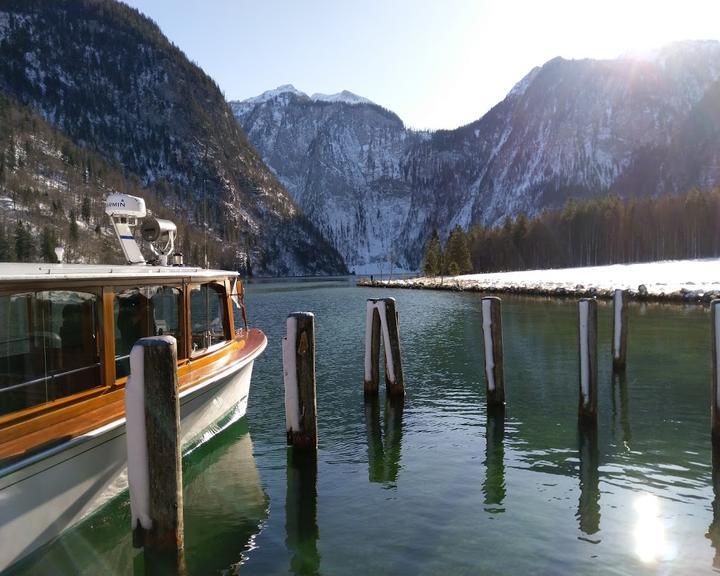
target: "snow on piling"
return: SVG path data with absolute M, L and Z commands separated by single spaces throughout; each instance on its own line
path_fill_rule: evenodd
M 317 415 L 316 392 L 315 359 L 314 314 L 307 312 L 294 312 L 287 317 L 287 334 L 282 341 L 285 398 L 287 444 L 313 450 L 317 450 Z
M 584 298 L 579 301 L 578 309 L 579 315 L 579 398 L 578 416 L 581 423 L 595 425 L 597 421 L 597 304 L 595 299 Z
M 184 566 L 184 540 L 182 474 L 180 443 L 180 413 L 177 380 L 177 346 L 175 338 L 168 336 L 140 338 L 131 350 L 131 371 L 126 388 L 126 425 L 128 468 L 133 534 L 133 544 L 137 547 L 144 546 L 146 572 L 152 573 L 157 562 L 168 563 L 179 570 Z
M 379 386 L 379 354 L 380 340 L 382 336 L 385 353 L 385 376 L 387 393 L 392 396 L 404 396 L 404 381 L 402 368 L 399 335 L 399 315 L 396 309 L 396 303 L 394 298 L 384 298 L 380 299 L 368 299 L 366 309 L 366 331 L 364 377 L 364 390 L 367 395 L 377 394 Z
M 625 370 L 627 350 L 628 316 L 626 301 L 626 290 L 615 289 L 613 297 L 613 339 L 612 346 L 613 370 L 619 372 Z
M 484 348 L 487 403 L 489 407 L 500 407 L 505 405 L 505 397 L 503 363 L 503 351 L 501 309 L 501 299 L 497 297 L 484 297 L 481 302 Z

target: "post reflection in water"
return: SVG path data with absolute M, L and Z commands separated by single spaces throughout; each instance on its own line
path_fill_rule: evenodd
M 720 569 L 720 447 L 714 447 L 712 451 L 712 470 L 713 500 L 712 504 L 713 518 L 707 532 L 706 536 L 711 542 L 711 546 L 715 549 L 715 553 L 713 561 L 713 568 Z
M 620 424 L 622 432 L 622 441 L 625 447 L 628 448 L 632 440 L 630 424 L 628 391 L 626 374 L 624 373 L 614 373 L 612 377 L 612 396 L 613 418 L 613 428 L 615 428 L 618 404 L 619 404 L 620 420 Z
M 488 408 L 486 423 L 486 457 L 485 461 L 486 469 L 485 479 L 483 484 L 484 504 L 491 507 L 485 509 L 489 512 L 504 512 L 502 505 L 506 494 L 504 456 L 505 407 Z
M 400 465 L 404 403 L 404 397 L 386 397 L 384 415 L 384 432 L 380 422 L 379 400 L 377 396 L 365 397 L 364 410 L 368 449 L 369 482 L 392 483 L 397 481 Z
M 192 452 L 186 459 L 183 472 L 184 480 L 184 500 L 185 538 L 187 558 L 187 570 L 189 574 L 219 572 L 243 563 L 254 546 L 254 541 L 268 516 L 268 498 L 263 489 L 253 452 L 253 442 L 245 421 L 240 421 L 215 436 Z
M 319 530 L 317 524 L 317 454 L 313 451 L 294 448 L 288 448 L 287 453 L 286 533 L 286 543 L 292 554 L 290 570 L 295 575 L 314 575 L 319 574 L 320 556 L 317 545 L 319 537 Z
M 595 534 L 599 531 L 600 519 L 600 510 L 599 473 L 598 469 L 599 461 L 597 431 L 595 426 L 582 426 L 578 426 L 578 444 L 580 465 L 579 469 L 580 479 L 580 495 L 577 514 L 580 530 L 588 536 Z M 587 540 L 597 544 L 601 540 Z

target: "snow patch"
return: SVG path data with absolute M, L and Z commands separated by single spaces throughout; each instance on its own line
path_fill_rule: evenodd
M 316 93 L 311 96 L 312 101 L 331 102 L 338 102 L 350 104 L 375 104 L 370 100 L 346 90 L 338 93 L 329 95 L 320 93 Z
M 274 99 L 281 95 L 288 94 L 295 94 L 293 95 L 308 97 L 305 93 L 297 89 L 291 84 L 285 84 L 274 89 L 268 90 L 257 96 L 249 98 L 239 102 L 239 104 L 257 105 Z

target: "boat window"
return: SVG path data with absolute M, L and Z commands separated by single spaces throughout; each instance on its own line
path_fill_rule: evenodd
M 233 321 L 234 329 L 236 334 L 241 332 L 245 328 L 247 328 L 246 313 L 244 306 L 244 290 L 242 284 L 239 280 L 235 279 L 232 284 L 230 297 L 232 305 Z
M 99 354 L 97 342 L 98 312 L 98 299 L 95 294 L 72 291 L 41 291 L 0 296 L 0 415 L 6 414 L 57 399 L 101 385 Z
M 228 340 L 224 291 L 221 286 L 212 284 L 204 284 L 192 288 L 190 294 L 191 301 L 190 306 L 192 333 L 192 353 L 198 353 L 212 346 Z
M 128 289 L 117 294 L 114 303 L 115 333 L 116 379 L 129 375 L 129 355 L 133 346 L 139 338 L 158 335 L 170 335 L 178 340 L 178 358 L 182 358 L 184 349 L 180 311 L 182 307 L 182 294 L 179 289 L 165 286 L 155 286 Z
M 237 333 L 241 332 L 246 326 L 244 319 L 245 312 L 243 308 L 243 303 L 240 297 L 236 295 L 233 295 L 232 300 L 233 321 L 235 332 Z

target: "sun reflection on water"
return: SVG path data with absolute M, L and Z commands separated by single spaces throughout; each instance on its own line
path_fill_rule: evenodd
M 637 515 L 637 520 L 634 528 L 635 546 L 635 553 L 642 562 L 651 563 L 659 561 L 666 555 L 667 549 L 663 523 L 660 517 L 660 503 L 658 498 L 651 494 L 646 493 L 635 498 L 634 505 Z

